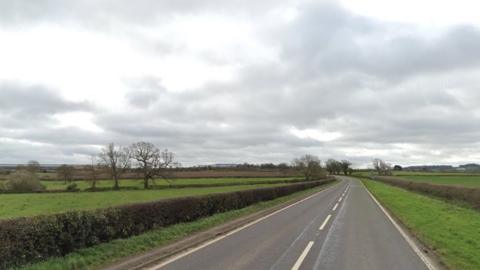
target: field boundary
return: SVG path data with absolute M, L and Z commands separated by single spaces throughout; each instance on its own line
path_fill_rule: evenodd
M 411 181 L 407 179 L 395 177 L 381 177 L 378 176 L 369 178 L 372 180 L 377 181 L 394 186 L 413 192 L 429 196 L 433 196 L 439 198 L 451 201 L 461 201 L 466 203 L 470 205 L 477 210 L 480 209 L 480 188 L 476 188 L 464 187 L 452 185 L 443 185 L 428 183 Z
M 307 194 L 272 207 L 236 219 L 202 232 L 196 233 L 173 243 L 147 252 L 142 254 L 137 254 L 123 260 L 105 266 L 102 270 L 136 270 L 154 266 L 163 261 L 163 265 L 173 259 L 177 259 L 181 256 L 185 256 L 237 232 L 253 225 L 267 218 L 319 194 L 326 191 L 340 183 L 341 182 L 337 180 L 325 186 L 318 186 L 322 189 L 312 194 Z
M 164 190 L 171 189 L 194 188 L 201 188 L 224 187 L 234 186 L 253 185 L 268 185 L 283 184 L 306 183 L 318 181 L 328 181 L 334 178 L 332 177 L 327 177 L 307 181 L 303 178 L 285 179 L 277 178 L 279 179 L 273 179 L 270 181 L 264 181 L 260 180 L 256 181 L 250 181 L 227 183 L 195 184 L 181 184 L 159 185 L 153 185 L 147 190 Z M 8 194 L 49 193 L 73 193 L 96 192 L 101 192 L 130 191 L 134 191 L 145 190 L 144 188 L 138 187 L 124 186 L 116 190 L 111 187 L 98 187 L 94 189 L 90 188 L 82 189 L 69 190 L 65 189 L 49 189 L 38 191 L 9 191 L 0 189 L 0 194 Z

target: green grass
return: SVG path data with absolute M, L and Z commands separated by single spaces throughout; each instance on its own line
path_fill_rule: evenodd
M 480 188 L 480 176 L 476 176 L 458 175 L 454 176 L 450 175 L 441 175 L 431 176 L 423 175 L 425 176 L 416 175 L 414 176 L 402 176 L 402 178 L 410 180 L 416 182 L 423 182 L 436 184 L 449 185 L 455 185 L 469 187 Z
M 434 249 L 440 256 L 446 265 L 452 269 L 473 270 L 480 269 L 480 212 L 476 210 L 465 207 L 461 207 L 447 202 L 411 192 L 379 182 L 368 180 L 363 180 L 368 189 L 377 197 L 379 201 L 397 217 L 418 237 L 426 244 Z
M 307 196 L 327 187 L 327 185 L 299 192 L 270 201 L 258 203 L 248 207 L 214 215 L 194 222 L 178 224 L 172 226 L 151 231 L 144 234 L 126 239 L 117 240 L 77 251 L 61 258 L 54 258 L 22 268 L 22 270 L 43 270 L 78 269 L 97 269 L 104 265 L 121 259 L 128 256 L 146 251 L 151 249 L 169 244 L 194 233 L 205 230 L 235 219 L 288 201 L 303 196 Z
M 178 185 L 183 185 L 198 184 L 205 185 L 221 183 L 231 183 L 235 184 L 242 183 L 259 182 L 263 182 L 267 183 L 272 181 L 281 180 L 286 180 L 297 179 L 300 177 L 284 177 L 280 178 L 276 177 L 277 178 L 199 178 L 177 179 L 171 180 L 170 183 Z M 42 180 L 41 183 L 49 190 L 65 190 L 70 183 L 65 184 L 63 181 L 58 181 Z M 126 180 L 120 180 L 120 187 L 130 187 L 143 188 L 143 180 L 139 179 Z M 112 187 L 113 185 L 113 180 L 99 180 L 95 186 L 99 188 Z M 91 187 L 91 181 L 74 181 L 74 182 L 80 190 L 84 190 Z M 159 186 L 168 186 L 169 182 L 163 179 L 154 179 L 154 185 Z
M 200 188 L 167 189 L 161 190 L 141 190 L 119 191 L 91 192 L 69 193 L 50 193 L 18 194 L 0 194 L 0 219 L 45 214 L 49 214 L 75 210 L 83 210 L 101 208 L 122 204 L 142 202 L 178 197 L 201 195 L 214 193 L 229 192 L 264 187 L 280 186 L 278 185 L 266 184 L 264 185 L 252 185 Z

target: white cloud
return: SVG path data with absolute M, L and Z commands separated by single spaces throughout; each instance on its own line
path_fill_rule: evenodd
M 299 138 L 304 139 L 313 139 L 322 142 L 328 142 L 333 141 L 341 137 L 343 135 L 339 132 L 333 132 L 323 131 L 316 129 L 298 129 L 294 127 L 293 127 L 289 129 L 291 133 Z
M 126 144 L 139 140 L 147 140 L 177 152 L 181 162 L 187 165 L 211 162 L 284 162 L 304 153 L 319 154 L 323 160 L 330 157 L 351 159 L 358 165 L 366 165 L 375 155 L 399 164 L 477 161 L 480 112 L 479 108 L 480 32 L 475 2 L 400 2 L 343 0 L 344 8 L 334 1 L 182 1 L 116 1 L 114 6 L 110 0 L 68 2 L 55 0 L 0 2 L 0 134 L 1 162 L 23 162 L 33 158 L 50 162 L 83 162 L 102 145 L 111 141 Z

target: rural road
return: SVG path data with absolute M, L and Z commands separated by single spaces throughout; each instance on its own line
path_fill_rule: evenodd
M 429 269 L 390 220 L 370 196 L 364 186 L 358 180 L 341 176 L 341 183 L 305 199 L 285 209 L 268 216 L 253 224 L 208 245 L 176 256 L 149 269 L 175 270 L 190 269 L 257 269 L 283 269 L 362 270 Z

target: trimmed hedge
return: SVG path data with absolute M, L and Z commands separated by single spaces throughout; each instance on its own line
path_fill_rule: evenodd
M 199 218 L 235 209 L 239 209 L 258 202 L 266 201 L 307 189 L 333 182 L 334 179 L 301 183 L 284 186 L 192 197 L 187 197 L 120 206 L 90 211 L 79 211 L 27 218 L 0 220 L 0 269 L 6 269 L 45 259 L 54 256 L 63 256 L 75 250 L 120 238 L 125 238 L 142 233 L 155 228 L 162 227 L 178 223 L 194 221 Z
M 324 180 L 328 180 L 328 178 L 320 179 L 308 180 L 308 181 L 303 178 L 299 178 L 297 179 L 282 179 L 267 181 L 257 181 L 235 182 L 231 183 L 227 182 L 224 182 L 208 184 L 173 184 L 162 186 L 152 186 L 152 189 L 166 189 L 173 188 L 177 189 L 182 188 L 189 188 L 218 187 L 231 186 L 246 185 L 250 185 L 273 184 L 284 184 L 301 183 L 313 181 Z
M 480 189 L 449 185 L 441 185 L 429 183 L 414 182 L 404 179 L 393 177 L 372 177 L 373 180 L 379 181 L 395 186 L 420 193 L 439 197 L 450 200 L 466 202 L 475 208 L 480 209 Z

